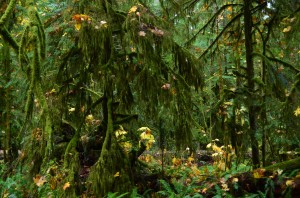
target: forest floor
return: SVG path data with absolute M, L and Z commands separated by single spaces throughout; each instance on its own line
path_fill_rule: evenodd
M 148 172 L 142 172 L 136 176 L 136 183 L 139 193 L 145 195 L 150 193 L 154 197 L 300 197 L 300 165 L 296 165 L 293 169 L 285 168 L 290 164 L 280 164 L 279 168 L 271 166 L 275 168 L 261 168 L 252 170 L 251 166 L 244 163 L 237 164 L 236 160 L 233 156 L 227 155 L 227 163 L 225 156 L 221 149 L 218 154 L 206 151 L 201 151 L 194 155 L 187 155 L 187 152 L 183 152 L 177 159 L 172 153 L 166 153 L 162 159 L 161 152 L 152 152 L 144 153 L 139 159 L 147 164 Z M 292 163 L 297 163 L 300 161 L 292 161 Z
M 250 158 L 243 163 L 237 163 L 237 159 L 231 151 L 226 155 L 225 149 L 220 147 L 214 147 L 214 150 L 205 150 L 196 152 L 194 155 L 187 151 L 179 153 L 171 152 L 165 152 L 162 156 L 162 152 L 152 151 L 145 151 L 139 158 L 137 168 L 134 173 L 135 195 L 129 197 L 161 198 L 160 197 L 186 198 L 209 197 L 256 197 L 260 198 L 265 197 L 278 197 L 295 198 L 300 197 L 300 157 L 266 167 L 253 170 L 250 163 Z M 40 192 L 45 192 L 54 194 L 57 189 L 66 189 L 73 184 L 67 183 L 62 183 L 63 179 L 63 170 L 62 165 L 53 163 L 50 167 L 45 176 L 38 175 L 33 178 L 36 188 Z M 31 193 L 28 184 L 21 172 L 17 170 L 12 170 L 15 174 L 4 180 L 0 180 L 0 193 L 1 197 L 22 197 Z M 89 175 L 91 165 L 86 165 L 82 164 L 79 174 L 81 183 L 84 183 Z M 117 192 L 112 192 L 107 198 L 123 197 L 124 194 L 120 194 Z M 88 197 L 87 193 L 84 189 L 80 197 L 84 198 Z M 0 162 L 0 173 L 4 171 L 4 164 Z

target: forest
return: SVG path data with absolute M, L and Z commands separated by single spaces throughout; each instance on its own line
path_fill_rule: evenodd
M 123 197 L 138 198 L 161 198 L 247 197 L 251 198 L 300 197 L 300 4 L 298 0 L 0 0 L 0 198 L 54 198 L 58 197 L 75 198 L 119 198 Z

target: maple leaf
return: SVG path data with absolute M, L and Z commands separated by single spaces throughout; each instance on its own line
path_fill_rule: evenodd
M 63 187 L 63 190 L 65 190 L 70 187 L 70 182 L 66 182 Z
M 46 182 L 47 182 L 46 178 L 45 177 L 38 174 L 39 175 L 35 175 L 37 176 L 33 178 L 34 183 L 39 187 L 41 186 Z

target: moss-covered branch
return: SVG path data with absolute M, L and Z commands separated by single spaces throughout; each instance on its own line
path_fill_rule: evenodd
M 275 170 L 280 169 L 286 171 L 291 170 L 300 169 L 300 157 L 293 159 L 279 163 L 277 163 L 273 165 L 266 167 L 264 168 L 267 170 Z
M 7 28 L 3 27 L 0 27 L 0 34 L 5 41 L 14 49 L 17 54 L 19 53 L 19 45 L 8 31 Z
M 197 33 L 187 42 L 186 41 L 186 45 L 187 45 L 194 41 L 197 37 L 202 31 L 206 31 L 205 30 L 211 23 L 215 23 L 214 22 L 219 15 L 226 9 L 229 7 L 234 6 L 242 6 L 242 4 L 225 4 L 227 5 L 223 5 L 210 19 L 203 27 L 199 29 Z M 241 14 L 239 14 L 233 18 L 228 24 L 231 24 L 233 20 L 234 22 L 235 20 L 235 18 L 239 18 Z M 226 29 L 225 27 L 224 29 Z
M 17 1 L 18 0 L 10 0 L 10 2 L 3 15 L 1 16 L 0 21 L 0 28 L 2 28 L 2 27 L 6 22 L 10 14 L 14 8 Z

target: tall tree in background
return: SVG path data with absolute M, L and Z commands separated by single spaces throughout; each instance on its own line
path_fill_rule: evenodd
M 255 90 L 255 84 L 254 80 L 255 76 L 254 69 L 253 55 L 252 34 L 252 28 L 253 26 L 251 10 L 252 8 L 252 1 L 250 0 L 245 0 L 244 3 L 244 24 L 245 40 L 246 56 L 247 76 L 247 80 L 249 95 L 248 101 L 249 103 L 249 117 L 250 133 L 249 133 L 251 141 L 252 154 L 252 158 L 254 167 L 259 167 L 260 163 L 259 157 L 259 153 L 258 142 L 256 138 L 257 128 L 257 115 L 256 113 L 258 109 L 255 103 L 256 101 L 254 94 Z

